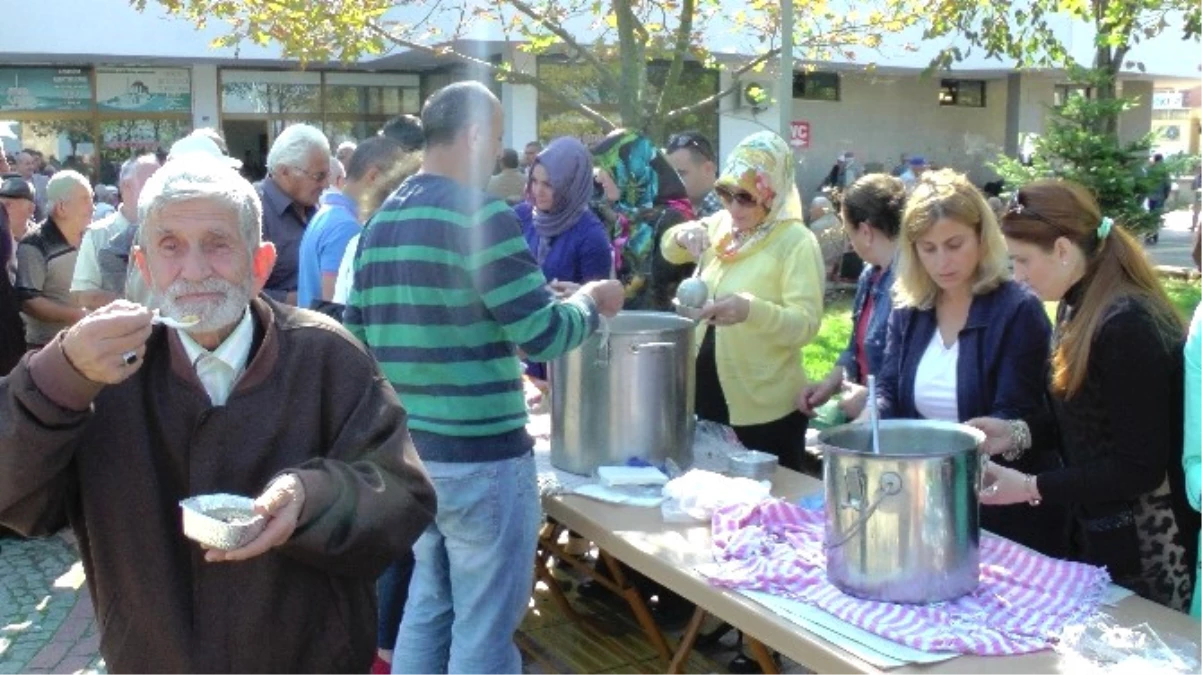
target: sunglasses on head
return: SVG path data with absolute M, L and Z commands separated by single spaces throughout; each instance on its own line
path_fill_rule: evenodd
M 1019 189 L 1012 196 L 1002 219 L 1004 219 L 1012 215 L 1017 217 L 1034 219 L 1050 226 L 1057 226 L 1053 221 L 1032 209 L 1026 205 L 1024 196 Z
M 753 195 L 746 191 L 742 190 L 736 192 L 728 189 L 719 187 L 715 188 L 715 192 L 721 201 L 725 204 L 729 204 L 735 202 L 744 207 L 752 207 L 758 205 L 758 201 Z
M 715 159 L 712 147 L 708 141 L 688 134 L 677 134 L 670 138 L 667 145 L 667 152 L 669 154 L 688 147 L 692 148 L 699 152 L 704 158 L 710 161 L 714 161 Z

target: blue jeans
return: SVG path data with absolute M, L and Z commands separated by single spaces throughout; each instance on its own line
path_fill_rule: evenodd
M 413 547 L 416 564 L 392 662 L 392 673 L 522 673 L 522 659 L 512 638 L 526 612 L 533 585 L 533 568 L 538 529 L 542 518 L 533 455 L 486 463 L 424 463 L 435 487 L 438 500 L 437 516 Z

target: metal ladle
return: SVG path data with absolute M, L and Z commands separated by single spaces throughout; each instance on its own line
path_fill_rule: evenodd
M 880 430 L 879 413 L 877 407 L 876 382 L 875 376 L 870 374 L 867 379 L 869 421 L 871 430 L 872 454 L 880 454 Z

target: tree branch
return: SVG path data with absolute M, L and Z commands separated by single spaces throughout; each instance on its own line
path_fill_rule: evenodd
M 654 111 L 654 117 L 659 118 L 663 110 L 663 106 L 668 92 L 676 88 L 683 68 L 684 61 L 691 39 L 693 20 L 693 16 L 695 9 L 695 0 L 683 0 L 679 25 L 676 32 L 673 59 L 664 80 Z
M 697 102 L 671 111 L 664 115 L 664 119 L 672 119 L 695 111 L 714 104 L 723 98 L 737 92 L 741 85 L 739 77 L 780 53 L 780 48 L 775 48 L 762 54 L 753 60 L 731 73 L 732 84 L 725 89 L 720 91 Z
M 507 3 L 535 21 L 561 40 L 578 55 L 595 68 L 598 72 L 606 86 L 612 89 L 618 89 L 618 83 L 608 66 L 603 62 L 590 50 L 579 44 L 572 35 L 522 0 L 506 0 Z
M 600 125 L 606 133 L 617 127 L 614 123 L 599 112 L 576 100 L 571 99 L 561 92 L 544 84 L 536 77 L 514 70 L 503 69 L 487 61 L 461 53 L 449 47 L 443 48 L 433 47 L 395 36 L 374 24 L 369 24 L 368 28 L 378 36 L 398 46 L 437 56 L 449 56 L 456 59 L 485 69 L 493 73 L 499 73 L 509 82 L 534 86 L 536 90 L 580 112 L 586 117 Z
M 621 115 L 624 125 L 631 126 L 643 131 L 645 111 L 643 107 L 643 84 L 646 74 L 646 65 L 643 48 L 644 44 L 637 39 L 635 33 L 636 20 L 630 0 L 614 0 L 613 4 L 619 37 L 619 47 L 621 66 L 619 97 Z

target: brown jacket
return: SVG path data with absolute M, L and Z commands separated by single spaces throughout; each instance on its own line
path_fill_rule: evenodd
M 225 406 L 212 407 L 174 331 L 155 328 L 140 372 L 120 385 L 102 387 L 85 380 L 64 360 L 58 341 L 23 359 L 8 378 L 0 379 L 0 523 L 27 535 L 47 534 L 69 520 L 78 538 L 101 633 L 101 651 L 111 672 L 367 672 L 375 647 L 375 578 L 389 562 L 407 550 L 432 519 L 436 498 L 407 432 L 405 412 L 375 362 L 347 332 L 326 317 L 259 299 L 251 302 L 257 328 L 250 361 Z M 205 563 L 201 547 L 182 535 L 179 501 L 191 495 L 220 492 L 257 496 L 276 474 L 290 470 L 300 475 L 306 497 L 299 524 L 290 542 L 245 563 Z

